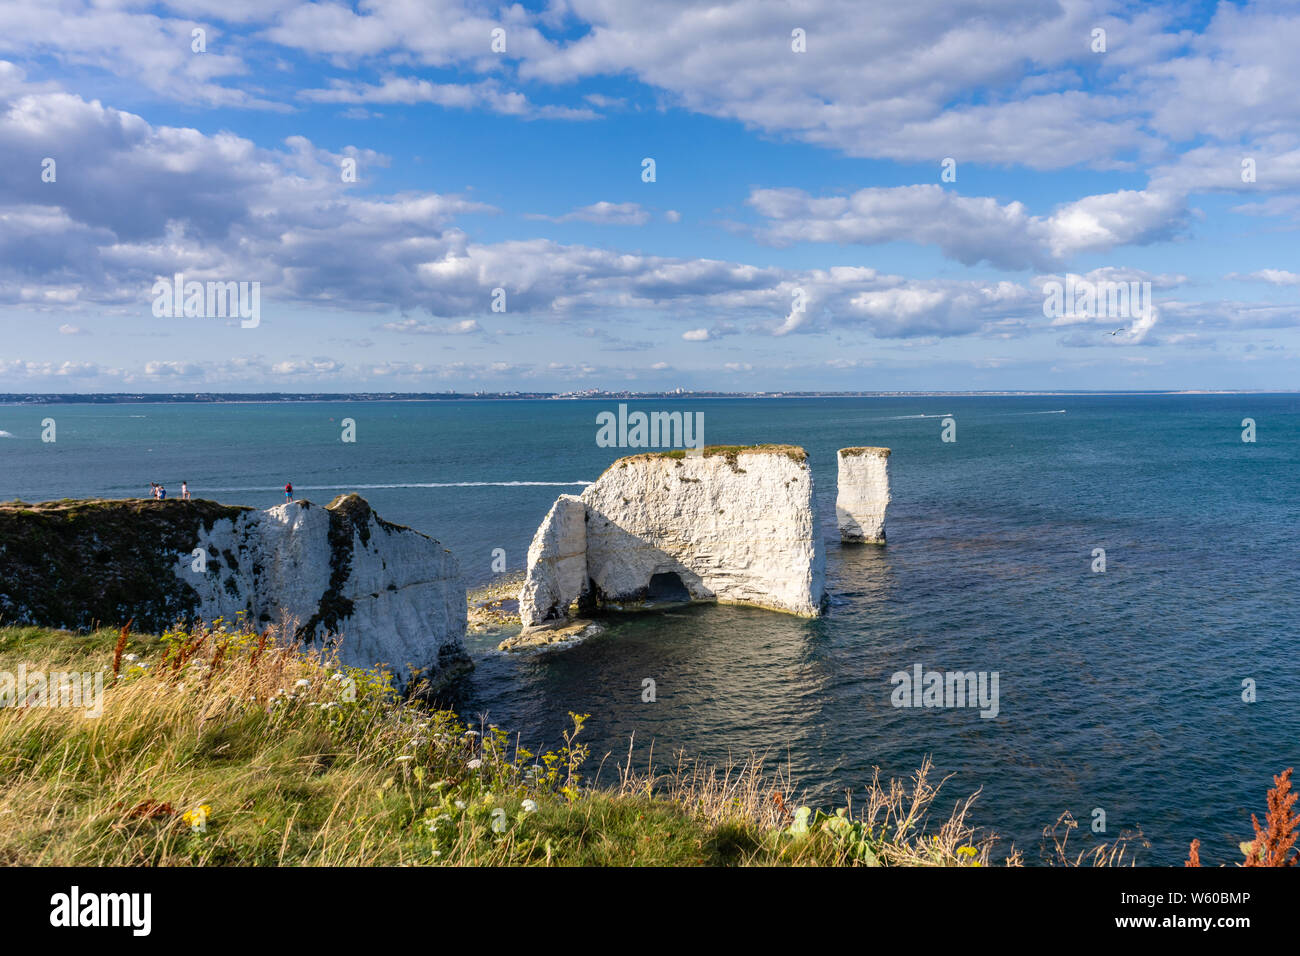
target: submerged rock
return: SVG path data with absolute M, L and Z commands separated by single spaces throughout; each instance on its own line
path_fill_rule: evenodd
M 577 642 L 604 632 L 604 627 L 596 622 L 580 619 L 571 621 L 562 620 L 550 621 L 543 624 L 528 628 L 515 635 L 500 642 L 497 650 L 510 651 L 537 648 L 555 644 Z
M 824 555 L 814 516 L 812 475 L 802 448 L 769 445 L 748 447 L 709 447 L 700 456 L 677 452 L 641 454 L 618 460 L 579 497 L 563 495 L 548 513 L 530 546 L 527 577 L 520 595 L 520 617 L 525 629 L 566 617 L 572 608 L 678 599 L 752 605 L 807 616 L 819 616 L 825 592 Z
M 842 542 L 884 544 L 886 540 L 885 527 L 885 516 L 890 497 L 888 469 L 889 448 L 864 446 L 839 449 L 837 454 L 838 470 L 836 511 L 838 527 Z

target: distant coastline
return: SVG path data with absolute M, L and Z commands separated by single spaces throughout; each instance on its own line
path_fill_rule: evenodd
M 461 392 L 246 393 L 197 392 L 193 393 L 0 393 L 0 405 L 125 404 L 260 404 L 295 403 L 483 401 L 570 400 L 791 399 L 810 398 L 989 397 L 1069 397 L 1280 394 L 1300 394 L 1300 390 L 1254 389 L 1106 390 L 945 390 L 813 391 L 735 392 L 676 390 L 642 392 L 590 390 L 575 392 Z

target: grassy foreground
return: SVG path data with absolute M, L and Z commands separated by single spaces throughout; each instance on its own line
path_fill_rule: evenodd
M 907 784 L 876 781 L 855 807 L 828 814 L 796 805 L 782 780 L 766 778 L 758 760 L 728 769 L 681 763 L 673 773 L 649 777 L 624 764 L 599 770 L 607 784 L 589 782 L 590 754 L 581 740 L 582 714 L 558 751 L 534 756 L 496 727 L 467 728 L 452 714 L 399 699 L 386 675 L 341 667 L 323 654 L 279 645 L 271 637 L 218 624 L 205 629 L 145 637 L 107 629 L 84 634 L 30 627 L 0 627 L 0 675 L 44 673 L 81 671 L 103 675 L 102 713 L 87 717 L 88 700 L 77 706 L 41 706 L 37 696 L 0 709 L 0 865 L 988 865 L 992 839 L 978 837 L 964 820 L 969 798 L 936 823 L 929 813 L 938 793 L 925 766 Z

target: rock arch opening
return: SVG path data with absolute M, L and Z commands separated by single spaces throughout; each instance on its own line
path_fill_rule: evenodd
M 646 601 L 650 603 L 674 603 L 687 602 L 691 600 L 691 594 L 678 573 L 674 572 L 662 572 L 653 574 L 647 586 Z

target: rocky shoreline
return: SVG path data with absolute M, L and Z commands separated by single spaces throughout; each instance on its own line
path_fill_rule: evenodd
M 481 632 L 505 629 L 520 626 L 518 603 L 519 592 L 524 582 L 524 571 L 505 572 L 489 582 L 466 590 L 468 628 L 469 632 Z

